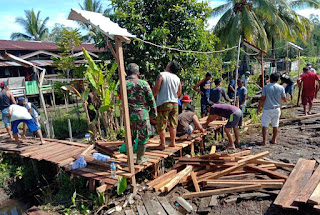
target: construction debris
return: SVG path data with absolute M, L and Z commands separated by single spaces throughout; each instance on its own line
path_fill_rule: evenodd
M 270 154 L 267 151 L 252 155 L 250 149 L 245 151 L 229 154 L 224 154 L 214 153 L 191 158 L 183 157 L 176 162 L 176 168 L 148 183 L 149 188 L 162 192 L 169 192 L 175 185 L 179 184 L 188 185 L 191 191 L 195 189 L 195 192 L 189 192 L 182 194 L 183 198 L 187 199 L 199 197 L 209 197 L 202 201 L 209 201 L 206 207 L 199 207 L 198 210 L 205 212 L 208 205 L 213 206 L 218 204 L 218 197 L 222 194 L 235 194 L 250 191 L 277 190 L 281 189 L 288 178 L 288 176 L 276 171 L 279 168 L 293 168 L 294 164 L 283 163 L 264 158 Z M 248 199 L 254 198 L 256 193 L 256 198 L 267 197 L 271 195 L 259 192 L 255 192 L 248 195 L 234 195 L 238 198 L 228 199 L 224 200 L 234 202 L 239 198 Z

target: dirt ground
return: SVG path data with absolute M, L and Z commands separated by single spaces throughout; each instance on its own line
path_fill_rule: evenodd
M 312 159 L 319 160 L 320 156 L 320 152 L 319 148 L 320 142 L 320 117 L 312 117 L 304 120 L 290 122 L 280 125 L 277 144 L 268 144 L 265 146 L 261 146 L 258 144 L 262 141 L 261 126 L 257 127 L 249 127 L 248 130 L 242 132 L 241 137 L 241 148 L 250 148 L 254 154 L 264 151 L 270 151 L 268 158 L 279 161 L 296 164 L 299 158 Z M 271 195 L 268 197 L 249 200 L 243 200 L 225 203 L 224 199 L 232 198 L 234 195 L 219 196 L 219 205 L 211 208 L 209 214 L 215 214 L 228 215 L 237 214 L 256 215 L 260 214 L 269 215 L 303 215 L 320 214 L 311 208 L 307 207 L 300 209 L 300 211 L 290 211 L 284 210 L 272 204 L 277 195 Z M 302 107 L 297 108 L 283 109 L 282 118 L 285 118 L 304 115 Z M 180 186 L 165 196 L 172 201 L 170 201 L 173 207 L 177 209 L 177 208 L 173 203 L 178 196 L 182 194 L 184 189 Z M 194 199 L 189 201 L 193 206 L 195 208 L 199 207 L 201 199 Z M 320 113 L 320 102 L 314 105 L 312 113 Z M 291 174 L 289 170 L 281 169 L 280 172 L 287 175 Z M 271 140 L 272 128 L 270 128 L 269 131 L 268 140 Z

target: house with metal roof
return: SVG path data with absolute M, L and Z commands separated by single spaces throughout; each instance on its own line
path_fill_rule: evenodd
M 58 70 L 52 66 L 53 60 L 50 58 L 59 56 L 59 46 L 52 42 L 30 41 L 22 41 L 0 40 L 0 81 L 8 80 L 15 97 L 21 96 L 23 94 L 29 98 L 32 97 L 38 97 L 39 92 L 36 81 L 37 79 L 36 74 L 31 67 L 28 68 L 19 63 L 6 58 L 4 53 L 8 53 L 33 64 L 46 70 L 43 86 L 43 90 L 44 94 L 52 94 L 52 83 L 56 81 L 69 82 L 75 79 L 67 79 L 58 77 L 59 70 Z M 84 63 L 84 56 L 81 48 L 85 48 L 94 60 L 99 61 L 98 53 L 105 51 L 100 49 L 96 48 L 94 44 L 84 43 L 79 46 L 74 48 L 74 53 L 72 56 L 76 57 L 75 64 L 79 65 Z

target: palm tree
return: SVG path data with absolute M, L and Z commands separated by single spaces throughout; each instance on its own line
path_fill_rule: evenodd
M 26 33 L 21 33 L 17 32 L 11 34 L 11 39 L 14 40 L 30 40 L 41 41 L 45 39 L 47 37 L 48 33 L 48 29 L 46 26 L 46 24 L 49 19 L 49 17 L 47 17 L 43 20 L 40 19 L 40 12 L 42 11 L 38 11 L 36 14 L 33 9 L 31 10 L 25 10 L 25 19 L 24 17 L 20 17 L 16 18 L 15 22 L 19 24 L 24 28 Z
M 320 3 L 316 0 L 252 0 L 249 2 L 246 0 L 236 1 L 232 0 L 228 0 L 227 3 L 213 9 L 212 15 L 215 16 L 224 13 L 218 22 L 214 29 L 214 31 L 221 40 L 220 45 L 235 45 L 241 33 L 243 38 L 263 49 L 266 49 L 268 42 L 271 42 L 274 49 L 274 38 L 284 38 L 293 41 L 297 38 L 301 38 L 304 42 L 310 34 L 312 29 L 312 23 L 306 18 L 297 14 L 293 9 L 300 7 L 311 7 L 318 8 Z
M 264 28 L 264 22 L 271 22 L 276 19 L 276 15 L 277 9 L 275 5 L 270 2 L 270 0 L 255 0 L 249 1 L 245 0 L 237 1 L 231 0 L 227 0 L 227 3 L 213 9 L 212 15 L 215 16 L 223 14 L 216 25 L 214 29 L 214 33 L 220 38 L 220 46 L 230 45 L 231 46 L 236 45 L 240 35 L 245 39 L 263 49 L 267 47 L 268 43 L 267 34 Z M 258 14 L 262 14 L 264 19 L 264 20 L 259 19 Z
M 95 12 L 102 13 L 102 5 L 100 1 L 101 0 L 84 0 L 83 5 L 79 4 L 79 5 L 83 11 L 84 10 Z

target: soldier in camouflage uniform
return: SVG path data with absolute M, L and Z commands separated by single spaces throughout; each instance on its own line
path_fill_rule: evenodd
M 150 87 L 147 82 L 138 78 L 139 74 L 139 69 L 138 65 L 134 63 L 130 63 L 128 66 L 126 85 L 127 89 L 128 102 L 130 117 L 130 125 L 132 136 L 133 142 L 138 138 L 137 159 L 136 163 L 139 164 L 147 161 L 149 159 L 143 154 L 145 153 L 146 145 L 152 132 L 151 127 L 149 115 L 150 110 L 150 117 L 156 117 L 157 113 L 155 100 Z M 120 91 L 120 86 L 118 86 L 118 95 Z

